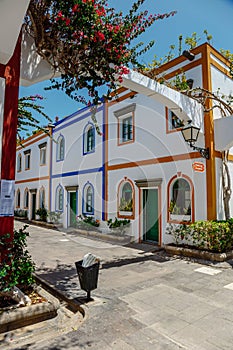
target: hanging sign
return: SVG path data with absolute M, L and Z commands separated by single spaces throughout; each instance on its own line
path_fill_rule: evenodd
M 1 180 L 0 199 L 0 216 L 14 216 L 14 190 L 15 184 L 14 180 Z
M 193 170 L 196 172 L 204 172 L 205 170 L 205 164 L 201 162 L 194 162 L 192 165 Z

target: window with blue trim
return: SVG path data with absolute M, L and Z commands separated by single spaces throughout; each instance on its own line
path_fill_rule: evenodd
M 95 146 L 95 128 L 93 124 L 88 124 L 86 128 L 85 127 L 84 136 L 84 154 L 94 152 Z
M 65 140 L 63 136 L 61 135 L 60 135 L 57 140 L 57 161 L 59 161 L 64 160 L 65 150 Z
M 63 211 L 63 188 L 59 185 L 56 190 L 56 211 Z
M 83 198 L 83 213 L 86 214 L 94 214 L 94 190 L 92 185 L 91 184 L 87 184 L 84 189 Z

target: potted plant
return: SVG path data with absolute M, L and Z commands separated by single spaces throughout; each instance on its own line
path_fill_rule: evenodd
M 122 216 L 132 216 L 133 210 L 133 201 L 132 199 L 128 201 L 127 201 L 123 198 L 121 198 L 119 208 L 119 215 Z

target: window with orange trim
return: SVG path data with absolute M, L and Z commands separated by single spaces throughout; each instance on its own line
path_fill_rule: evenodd
M 132 185 L 128 180 L 123 180 L 121 184 L 119 185 L 118 194 L 118 216 L 121 217 L 133 217 L 134 213 L 134 193 Z
M 22 170 L 22 155 L 20 154 L 18 154 L 17 159 L 17 172 L 21 172 Z
M 176 178 L 172 183 L 169 190 L 170 192 L 169 215 L 169 219 L 173 221 L 190 221 L 192 212 L 191 188 L 189 183 L 186 179 L 182 178 Z
M 135 132 L 134 117 L 136 105 L 135 103 L 120 109 L 116 111 L 114 111 L 114 115 L 117 117 L 118 121 L 118 145 L 121 145 L 134 142 L 135 138 Z
M 169 110 L 171 109 L 166 108 L 167 126 L 168 131 L 174 131 L 179 130 L 184 126 L 184 122 L 173 112 L 175 111 Z

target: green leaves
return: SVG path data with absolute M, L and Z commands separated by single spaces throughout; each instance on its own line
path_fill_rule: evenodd
M 20 139 L 20 134 L 24 131 L 28 131 L 31 127 L 35 128 L 38 130 L 43 130 L 44 132 L 48 132 L 45 128 L 40 126 L 41 122 L 34 114 L 42 116 L 47 122 L 51 122 L 52 121 L 43 111 L 44 107 L 38 104 L 37 103 L 38 100 L 43 100 L 44 98 L 42 96 L 38 95 L 32 96 L 23 97 L 19 98 L 18 103 L 18 124 L 17 133 Z
M 0 237 L 0 248 L 2 252 L 3 258 L 0 264 L 0 291 L 6 291 L 10 290 L 13 286 L 27 287 L 34 283 L 33 273 L 35 269 L 35 265 L 26 247 L 27 245 L 26 241 L 29 234 L 30 233 L 26 232 L 27 224 L 23 228 L 18 231 L 14 231 L 13 243 L 9 239 L 10 235 L 8 234 L 4 235 Z
M 184 244 L 197 247 L 197 248 L 206 250 L 214 252 L 225 252 L 233 248 L 233 219 L 225 221 L 197 221 L 189 225 L 169 225 L 166 232 L 174 237 L 176 245 L 180 245 Z
M 132 42 L 157 20 L 173 16 L 175 11 L 164 14 L 150 14 L 146 11 L 139 11 L 145 0 L 139 0 L 134 2 L 129 12 L 125 15 L 121 12 L 117 12 L 108 6 L 107 0 L 74 0 L 66 1 L 44 0 L 31 0 L 28 12 L 25 21 L 30 34 L 34 36 L 37 51 L 54 69 L 54 73 L 61 72 L 61 83 L 53 80 L 51 87 L 65 91 L 67 95 L 78 101 L 97 104 L 104 94 L 108 99 L 111 90 L 115 90 L 118 85 L 122 80 L 123 66 L 131 68 L 139 67 L 138 57 L 143 54 L 152 47 L 153 41 L 146 45 L 138 51 L 139 45 Z M 84 100 L 80 95 L 79 90 L 84 88 L 88 90 L 90 100 Z

